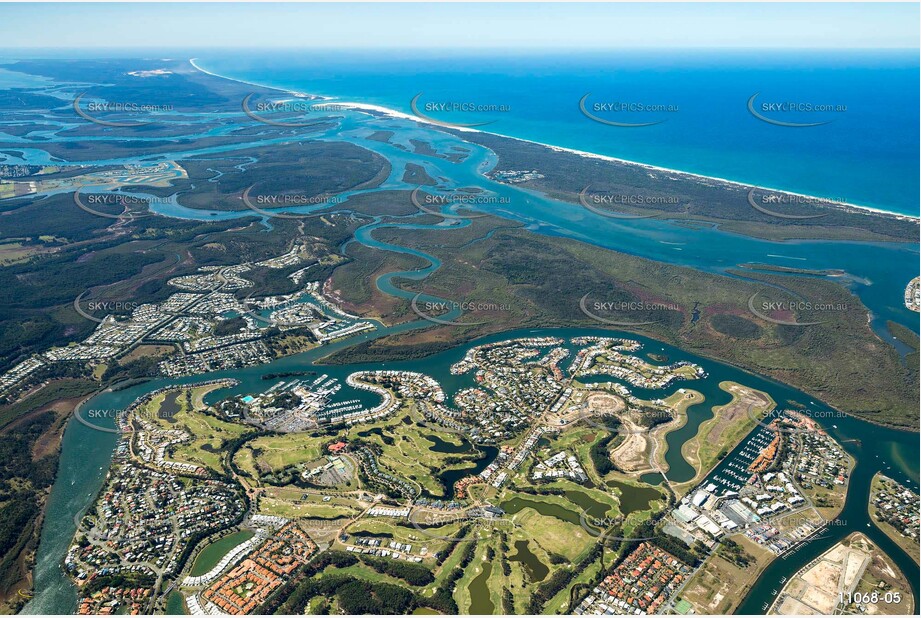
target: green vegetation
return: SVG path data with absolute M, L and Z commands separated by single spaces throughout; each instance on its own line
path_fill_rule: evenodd
M 237 317 L 218 322 L 213 330 L 214 336 L 224 336 L 234 334 L 239 332 L 246 327 L 246 320 L 241 317 Z
M 918 382 L 919 374 L 919 342 L 919 337 L 914 331 L 902 325 L 892 321 L 887 321 L 887 327 L 894 337 L 907 346 L 912 350 L 905 357 L 905 363 L 908 370 L 913 377 L 911 378 L 914 382 Z
M 301 614 L 313 598 L 321 595 L 334 604 L 341 613 L 354 614 L 406 614 L 421 606 L 432 607 L 433 601 L 422 597 L 416 592 L 392 583 L 368 581 L 346 573 L 346 569 L 357 564 L 358 559 L 344 552 L 328 551 L 317 555 L 303 570 L 303 578 L 280 589 L 261 609 L 259 613 L 292 614 Z
M 21 559 L 36 548 L 40 531 L 37 525 L 45 495 L 55 478 L 58 462 L 58 452 L 53 450 L 43 455 L 37 454 L 35 448 L 37 442 L 56 429 L 56 415 L 52 412 L 43 412 L 20 421 L 16 426 L 8 428 L 0 435 L 0 593 L 4 598 L 9 597 L 13 587 L 26 577 L 25 569 L 30 565 Z M 22 598 L 16 598 L 14 602 L 22 602 Z
M 722 558 L 744 570 L 748 568 L 756 559 L 750 554 L 740 545 L 731 539 L 728 538 L 722 541 L 718 549 L 718 553 Z
M 615 433 L 611 433 L 593 443 L 590 450 L 590 456 L 595 469 L 598 475 L 602 477 L 615 470 L 615 468 L 608 449 L 609 444 L 619 435 Z M 613 419 L 605 419 L 608 425 L 615 422 Z
M 434 582 L 434 577 L 429 569 L 419 564 L 401 561 L 385 559 L 362 555 L 360 558 L 362 562 L 367 564 L 379 572 L 403 580 L 407 583 L 414 586 L 424 586 Z
M 721 228 L 752 236 L 774 239 L 799 238 L 917 241 L 917 225 L 892 217 L 880 217 L 839 209 L 822 209 L 823 217 L 811 220 L 780 219 L 756 212 L 747 201 L 750 188 L 702 182 L 690 176 L 669 176 L 667 180 L 658 175 L 652 176 L 645 167 L 616 162 L 587 159 L 577 154 L 562 152 L 536 143 L 510 139 L 487 133 L 472 133 L 449 130 L 467 141 L 484 145 L 497 153 L 500 161 L 495 169 L 540 170 L 543 178 L 526 181 L 523 186 L 578 205 L 578 194 L 590 184 L 594 193 L 636 194 L 657 198 L 680 198 L 674 203 L 661 199 L 642 207 L 642 215 L 654 212 L 675 219 L 706 223 L 718 222 Z M 813 208 L 797 205 L 790 214 L 815 213 Z
M 710 318 L 710 323 L 713 328 L 720 333 L 738 339 L 757 339 L 761 337 L 762 333 L 762 329 L 754 321 L 740 316 L 728 314 L 718 314 Z
M 155 582 L 155 576 L 148 574 L 128 573 L 130 574 L 121 574 L 103 575 L 96 578 L 85 585 L 81 592 L 89 596 L 107 587 L 130 588 L 150 588 Z
M 379 339 L 332 357 L 339 362 L 398 359 L 423 356 L 445 345 L 516 327 L 563 326 L 599 326 L 580 311 L 579 300 L 587 294 L 603 297 L 605 301 L 643 304 L 653 302 L 678 308 L 666 311 L 638 310 L 629 314 L 629 320 L 656 322 L 623 330 L 635 330 L 679 347 L 725 361 L 795 386 L 841 410 L 872 421 L 905 428 L 917 428 L 918 379 L 890 345 L 882 345 L 866 321 L 866 308 L 849 290 L 832 281 L 762 272 L 744 271 L 744 278 L 726 277 L 610 251 L 566 238 L 535 235 L 523 230 L 496 229 L 495 234 L 461 248 L 437 248 L 454 233 L 442 230 L 388 230 L 388 237 L 407 247 L 428 251 L 442 261 L 442 267 L 426 279 L 424 286 L 409 281 L 403 288 L 470 302 L 482 301 L 510 308 L 505 311 L 470 311 L 467 320 L 485 322 L 476 326 L 432 328 Z M 753 316 L 748 307 L 749 299 L 758 292 L 764 301 L 790 302 L 807 297 L 811 303 L 839 308 L 821 313 L 802 311 L 799 320 L 821 322 L 805 328 L 772 323 Z M 344 298 L 363 306 L 378 301 L 367 294 L 354 295 L 343 285 Z M 362 281 L 372 280 L 372 274 L 383 271 L 376 269 L 359 273 Z M 692 322 L 693 306 L 706 318 Z M 869 382 L 880 386 L 871 393 L 861 386 Z M 723 332 L 711 325 L 715 315 L 728 316 L 716 319 Z M 485 218 L 477 221 L 494 221 L 497 229 L 501 219 Z M 398 303 L 406 313 L 408 303 Z
M 245 443 L 234 455 L 234 461 L 239 468 L 253 478 L 258 479 L 264 475 L 277 473 L 296 465 L 319 460 L 323 454 L 323 446 L 330 438 L 323 436 L 314 436 L 304 433 L 289 433 L 291 434 L 267 435 L 258 437 Z
M 250 201 L 260 209 L 269 211 L 279 208 L 270 202 L 259 201 L 267 196 L 276 198 L 275 202 L 283 204 L 280 196 L 290 196 L 293 205 L 305 203 L 305 198 L 333 196 L 361 185 L 365 188 L 374 188 L 385 180 L 391 166 L 382 157 L 362 147 L 344 142 L 308 141 L 293 141 L 288 143 L 267 145 L 234 151 L 232 158 L 215 160 L 211 157 L 193 158 L 182 162 L 190 178 L 176 181 L 169 191 L 178 191 L 180 204 L 201 209 L 240 210 L 245 207 L 238 198 L 244 190 L 251 186 Z M 258 161 L 258 165 L 247 166 L 242 174 L 236 166 L 249 156 Z
M 194 577 L 203 575 L 208 572 L 218 564 L 223 557 L 235 547 L 255 536 L 253 532 L 249 530 L 241 530 L 225 536 L 216 541 L 212 542 L 202 549 L 195 559 L 190 569 L 189 574 Z
M 98 384 L 86 379 L 64 379 L 52 381 L 44 387 L 26 397 L 8 405 L 0 406 L 0 429 L 20 417 L 61 400 L 70 400 L 80 398 L 90 394 L 99 388 Z

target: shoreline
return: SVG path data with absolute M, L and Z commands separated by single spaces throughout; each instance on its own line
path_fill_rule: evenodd
M 571 154 L 587 159 L 591 159 L 641 168 L 645 170 L 681 176 L 699 181 L 708 181 L 743 189 L 755 189 L 813 201 L 823 202 L 823 207 L 835 208 L 854 214 L 881 216 L 917 223 L 921 222 L 921 216 L 892 212 L 878 208 L 845 202 L 836 202 L 823 197 L 810 195 L 789 190 L 776 188 L 664 167 L 556 145 L 474 128 L 444 126 L 417 116 L 380 105 L 350 101 L 339 101 L 339 105 L 360 111 L 376 112 L 390 117 L 407 120 L 439 128 L 463 132 L 480 133 L 540 146 L 555 152 Z M 300 97 L 311 97 L 322 100 L 336 100 L 332 97 L 306 93 L 230 77 L 209 71 L 198 65 L 194 57 L 188 60 L 193 68 L 212 77 L 272 90 Z
M 881 558 L 888 568 L 895 567 L 895 575 L 900 584 L 904 584 L 911 599 L 911 609 L 908 615 L 914 615 L 918 600 L 915 596 L 908 578 L 889 555 L 875 542 L 861 531 L 855 530 L 836 543 L 810 563 L 797 570 L 783 586 L 766 612 L 773 612 L 776 616 L 780 607 L 785 599 L 784 595 L 790 589 L 791 585 L 797 578 L 803 580 L 803 576 L 840 546 L 850 548 L 852 543 L 861 542 L 870 545 L 871 561 L 874 553 Z M 840 575 L 846 574 L 843 567 Z
M 525 335 L 532 336 L 534 332 L 548 330 L 555 334 L 561 328 L 551 328 L 547 329 L 540 327 L 538 328 L 515 329 L 512 331 L 505 331 L 498 333 L 483 336 L 469 341 L 458 343 L 452 346 L 450 350 L 455 350 L 461 348 L 467 348 L 477 344 L 473 342 L 487 342 L 493 340 L 500 340 L 506 337 L 513 338 L 517 335 Z M 724 365 L 728 368 L 740 371 L 747 376 L 752 376 L 765 380 L 774 385 L 786 386 L 766 376 L 759 376 L 734 365 L 723 361 L 712 359 L 706 356 L 697 354 L 676 348 L 679 351 L 688 354 L 692 357 L 697 356 L 710 362 L 714 362 L 719 366 Z M 621 333 L 621 331 L 614 331 L 629 337 L 635 338 L 648 346 L 652 342 L 659 343 L 663 343 L 658 340 L 650 337 L 633 333 Z M 52 493 L 58 492 L 63 488 L 69 489 L 59 471 L 59 473 L 52 488 Z M 569 328 L 581 331 L 605 333 L 605 336 L 609 336 L 612 330 L 607 328 L 598 328 L 590 327 L 586 328 L 574 327 Z M 230 371 L 233 373 L 240 371 L 254 371 L 258 372 L 268 365 L 257 365 L 240 370 L 239 369 Z M 322 363 L 322 356 L 318 355 L 313 361 L 309 361 L 309 365 L 313 365 L 313 363 Z M 848 415 L 848 418 L 858 422 L 868 422 L 863 419 Z M 179 385 L 170 385 L 180 387 L 193 385 L 197 382 L 192 382 Z M 449 350 L 443 350 L 435 353 L 435 355 L 447 354 Z M 274 359 L 269 365 L 277 362 L 289 357 L 283 357 L 278 359 Z M 98 406 L 103 407 L 112 405 L 101 401 Z M 302 352 L 293 356 L 299 356 L 311 354 L 311 352 Z M 235 375 L 233 376 L 225 376 L 225 378 L 236 379 L 240 377 Z M 62 456 L 65 451 L 63 442 L 62 441 L 61 450 Z M 368 363 L 359 362 L 354 364 L 368 366 Z M 161 389 L 171 387 L 166 385 L 158 387 Z M 55 561 L 55 568 L 59 568 L 59 562 Z M 179 378 L 178 381 L 182 382 L 184 378 Z M 62 570 L 61 576 L 66 577 Z M 99 454 L 95 451 L 90 452 L 94 454 Z M 423 358 L 427 358 L 433 355 L 429 355 Z M 199 382 L 202 386 L 205 382 Z M 874 461 L 871 457 L 868 461 Z M 97 492 L 93 492 L 94 498 Z M 72 540 L 68 537 L 68 543 Z M 214 379 L 225 379 L 223 378 L 211 378 Z M 417 361 L 422 359 L 412 359 Z M 807 396 L 804 392 L 802 396 Z M 569 330 L 567 327 L 563 330 Z M 664 344 L 672 347 L 670 344 Z M 76 424 L 80 427 L 84 426 Z M 64 554 L 66 556 L 66 548 Z M 33 568 L 33 575 L 35 571 Z
M 868 510 L 871 522 L 913 560 L 916 564 L 920 564 L 921 557 L 915 555 L 912 550 L 918 550 L 910 538 L 903 535 L 889 523 L 881 519 L 879 510 L 873 502 L 873 499 L 880 489 L 880 485 L 884 479 L 911 490 L 902 483 L 885 474 L 884 470 L 879 470 L 872 476 L 870 484 L 870 494 L 868 498 Z

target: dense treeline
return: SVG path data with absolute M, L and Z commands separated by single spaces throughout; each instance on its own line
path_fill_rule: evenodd
M 463 542 L 460 559 L 457 566 L 453 568 L 432 596 L 425 601 L 427 606 L 444 614 L 457 614 L 459 609 L 453 597 L 453 593 L 456 583 L 463 575 L 466 568 L 472 561 L 474 557 L 476 546 L 474 542 Z M 449 547 L 444 550 L 444 558 L 439 553 L 440 565 L 452 553 L 461 541 L 454 541 Z M 458 534 L 458 538 L 463 537 L 470 528 L 464 526 Z
M 590 450 L 590 457 L 597 472 L 601 477 L 616 469 L 608 453 L 608 445 L 618 434 L 612 433 L 594 443 Z M 606 421 L 610 423 L 614 421 Z
M 390 560 L 367 555 L 361 555 L 360 559 L 380 573 L 388 575 L 406 581 L 408 584 L 416 586 L 424 586 L 434 582 L 434 577 L 429 569 L 419 564 L 398 560 Z
M 5 499 L 7 492 L 12 490 L 12 479 L 28 479 L 34 488 L 39 489 L 46 488 L 52 484 L 57 466 L 57 454 L 47 455 L 37 460 L 33 459 L 32 449 L 35 442 L 54 422 L 55 416 L 53 412 L 45 412 L 23 422 L 0 438 L 0 500 Z
M 528 604 L 527 613 L 532 614 L 542 614 L 543 606 L 552 598 L 569 584 L 575 574 L 574 570 L 568 569 L 560 569 L 555 572 L 535 590 Z
M 436 554 L 436 565 L 441 566 L 449 556 L 453 553 L 457 546 L 461 543 L 460 539 L 464 538 L 470 529 L 470 525 L 468 524 L 463 526 L 459 529 L 456 537 L 451 540 L 447 546 L 446 546 Z
M 731 563 L 743 569 L 747 569 L 756 559 L 750 554 L 740 545 L 731 539 L 727 538 L 720 543 L 718 550 L 719 555 Z
M 352 554 L 340 551 L 330 551 L 315 554 L 311 560 L 295 576 L 290 579 L 261 606 L 258 613 L 263 615 L 272 614 L 289 615 L 303 613 L 303 609 L 313 595 L 314 587 L 310 578 L 329 566 L 344 568 L 358 563 L 357 558 Z
M 153 575 L 137 573 L 117 573 L 115 574 L 98 576 L 86 584 L 81 593 L 88 596 L 93 594 L 108 586 L 120 588 L 150 588 L 155 584 L 156 579 Z
M 260 613 L 273 613 L 277 615 L 303 614 L 310 600 L 316 597 L 324 597 L 327 601 L 335 599 L 341 613 L 357 615 L 400 615 L 412 612 L 416 607 L 425 606 L 442 611 L 441 598 L 434 601 L 422 597 L 411 590 L 391 584 L 361 580 L 349 575 L 338 574 L 335 570 L 328 574 L 318 575 L 328 567 L 343 568 L 359 563 L 354 555 L 339 551 L 327 551 L 319 554 L 303 569 L 297 582 L 288 584 L 281 589 L 260 609 Z
M 58 451 L 53 451 L 37 458 L 35 452 L 35 444 L 44 435 L 55 429 L 56 414 L 48 411 L 23 419 L 0 436 L 0 515 L 0 593 L 7 595 L 11 592 L 11 587 L 22 580 L 30 563 L 22 557 L 29 556 L 37 544 L 42 502 L 47 489 L 53 484 L 59 460 Z M 15 601 L 24 601 L 21 597 L 11 598 Z
M 143 356 L 122 364 L 118 362 L 111 363 L 104 372 L 102 378 L 104 382 L 154 377 L 158 374 L 158 364 L 161 359 L 155 356 Z
M 237 333 L 244 329 L 247 325 L 246 320 L 242 317 L 235 317 L 219 321 L 215 326 L 212 333 L 217 337 L 229 335 Z
M 459 341 L 425 342 L 408 345 L 392 345 L 382 344 L 374 339 L 350 346 L 324 359 L 325 363 L 341 365 L 368 362 L 380 362 L 383 357 L 391 361 L 411 360 L 424 357 L 456 347 Z
M 32 492 L 19 492 L 10 497 L 8 502 L 0 509 L 0 556 L 5 558 L 7 553 L 18 545 L 20 536 L 32 520 L 38 516 L 39 509 L 35 496 Z
M 389 615 L 403 614 L 415 608 L 418 604 L 416 595 L 411 591 L 396 585 L 384 583 L 374 583 L 362 580 L 353 579 L 331 587 L 332 582 L 321 581 L 326 593 L 334 592 L 342 613 L 353 615 L 380 614 Z
M 668 534 L 656 533 L 656 519 L 651 519 L 636 527 L 633 531 L 632 536 L 636 538 L 645 538 L 650 537 L 652 543 L 675 556 L 675 557 L 693 567 L 700 563 L 700 557 L 685 543 L 679 539 Z M 635 546 L 639 545 L 640 541 L 632 541 L 629 548 L 631 551 Z

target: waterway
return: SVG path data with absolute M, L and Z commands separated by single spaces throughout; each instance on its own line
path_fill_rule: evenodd
M 491 599 L 488 584 L 488 580 L 492 570 L 492 562 L 482 562 L 482 572 L 475 577 L 471 582 L 468 589 L 471 599 L 469 613 L 477 615 L 491 615 L 495 608 L 494 604 Z
M 410 101 L 418 94 L 421 113 L 449 122 L 488 122 L 487 131 L 590 152 L 815 195 L 845 196 L 852 202 L 898 212 L 918 214 L 918 56 L 911 50 L 779 50 L 711 49 L 683 50 L 621 49 L 614 53 L 584 50 L 559 53 L 544 50 L 495 53 L 393 50 L 386 54 L 357 50 L 312 50 L 309 54 L 246 51 L 205 51 L 195 62 L 205 70 L 243 80 L 332 97 L 332 101 L 362 101 L 411 114 Z M 847 103 L 847 112 L 830 116 L 835 120 L 825 126 L 791 131 L 754 120 L 744 104 L 756 91 L 768 98 L 782 92 L 782 99 Z M 674 105 L 674 113 L 626 113 L 634 122 L 663 121 L 653 126 L 627 129 L 599 126 L 580 113 L 577 102 L 590 91 L 587 105 L 602 101 L 646 101 Z M 503 113 L 429 111 L 425 103 L 445 101 L 506 105 Z M 802 113 L 806 121 L 815 120 L 815 113 Z
M 174 590 L 168 597 L 165 614 L 172 616 L 179 616 L 187 614 L 182 594 L 178 591 Z
M 455 483 L 463 478 L 473 475 L 477 475 L 485 469 L 488 465 L 494 461 L 499 451 L 495 446 L 481 445 L 477 447 L 481 452 L 483 456 L 476 460 L 474 466 L 469 466 L 445 469 L 438 477 L 445 491 L 444 499 L 449 500 L 453 500 L 455 496 Z
M 920 449 L 917 434 L 880 427 L 852 417 L 843 417 L 794 388 L 641 336 L 600 329 L 543 329 L 511 331 L 488 336 L 423 359 L 389 363 L 387 367 L 422 372 L 437 378 L 449 396 L 469 384 L 464 376 L 450 376 L 449 366 L 460 360 L 471 346 L 518 337 L 551 336 L 566 338 L 589 335 L 619 336 L 643 342 L 643 351 L 655 350 L 667 354 L 672 362 L 684 360 L 700 364 L 709 374 L 706 379 L 676 383 L 668 393 L 682 386 L 705 392 L 727 379 L 767 392 L 776 402 L 788 402 L 829 414 L 828 419 L 819 414 L 817 420 L 856 460 L 850 490 L 840 525 L 829 526 L 827 534 L 805 544 L 797 551 L 773 563 L 764 573 L 741 609 L 760 613 L 760 605 L 773 598 L 771 590 L 780 590 L 779 582 L 852 531 L 862 531 L 889 554 L 912 583 L 916 596 L 919 567 L 899 548 L 874 527 L 870 528 L 867 507 L 870 479 L 878 470 L 918 491 Z M 102 486 L 116 442 L 115 434 L 97 430 L 71 419 L 63 438 L 59 476 L 51 492 L 34 574 L 36 595 L 26 608 L 26 613 L 70 614 L 76 606 L 76 591 L 60 567 L 75 530 L 75 518 L 86 510 Z M 186 384 L 226 377 L 238 379 L 239 385 L 210 393 L 209 402 L 233 394 L 262 392 L 281 380 L 262 380 L 264 374 L 308 369 L 342 379 L 354 371 L 380 368 L 383 363 L 330 366 L 313 363 L 326 354 L 355 343 L 349 340 L 259 366 L 173 380 L 161 379 L 114 392 L 102 392 L 84 405 L 83 409 L 121 410 L 145 393 L 170 384 Z M 359 392 L 344 385 L 338 396 L 347 399 L 359 396 Z M 549 514 L 572 520 L 578 525 L 578 512 Z M 362 335 L 356 339 L 370 339 L 387 333 L 379 331 Z M 416 322 L 398 328 L 417 328 Z M 631 498 L 639 496 L 621 487 Z M 668 450 L 680 454 L 680 446 Z
M 520 562 L 528 572 L 532 582 L 540 582 L 544 580 L 549 573 L 549 568 L 529 549 L 529 540 L 517 540 L 515 543 L 516 553 L 509 557 L 509 561 Z
M 522 223 L 532 232 L 571 238 L 618 251 L 723 275 L 747 262 L 845 272 L 834 279 L 851 289 L 871 311 L 871 325 L 885 340 L 892 340 L 885 325 L 890 319 L 918 332 L 917 315 L 908 311 L 901 300 L 905 284 L 917 274 L 918 245 L 913 243 L 870 243 L 815 241 L 771 242 L 726 232 L 714 227 L 688 227 L 665 220 L 614 220 L 531 191 L 491 181 L 484 174 L 495 168 L 498 159 L 493 152 L 457 137 L 410 121 L 345 111 L 336 126 L 310 138 L 353 143 L 384 156 L 393 167 L 389 177 L 373 191 L 416 188 L 401 179 L 407 162 L 421 165 L 440 185 L 431 192 L 446 195 L 461 187 L 477 187 L 500 200 L 474 207 Z M 872 474 L 881 470 L 918 491 L 919 448 L 917 435 L 881 428 L 856 419 L 839 418 L 825 427 L 857 460 L 852 486 L 842 519 L 847 525 L 831 527 L 829 535 L 803 545 L 799 551 L 776 562 L 765 572 L 742 609 L 752 609 L 768 600 L 780 579 L 823 551 L 823 546 L 855 529 L 866 533 L 892 556 L 917 591 L 918 567 L 875 528 L 867 528 L 866 499 Z M 71 613 L 77 595 L 59 567 L 74 533 L 74 519 L 84 512 L 102 486 L 116 442 L 115 434 L 94 429 L 71 420 L 64 435 L 59 475 L 49 498 L 35 572 L 35 597 L 26 608 L 26 613 Z M 683 384 L 707 395 L 707 402 L 690 407 L 686 426 L 668 435 L 669 478 L 678 481 L 692 478 L 695 472 L 681 455 L 680 446 L 695 433 L 698 426 L 712 414 L 710 407 L 728 402 L 730 396 L 717 388 L 720 380 L 736 381 L 769 393 L 776 402 L 794 402 L 812 410 L 828 408 L 792 388 L 631 334 L 620 335 L 646 342 L 646 352 L 663 353 L 670 361 L 687 360 L 701 364 L 710 373 L 707 379 Z M 260 392 L 278 381 L 260 379 L 266 373 L 311 369 L 341 379 L 355 370 L 382 368 L 383 363 L 328 367 L 310 365 L 320 357 L 363 341 L 430 325 L 426 322 L 409 322 L 395 327 L 383 328 L 264 366 L 173 380 L 162 379 L 94 397 L 84 408 L 122 410 L 143 393 L 166 385 L 194 383 L 208 378 L 233 377 L 241 382 L 237 387 L 210 394 L 209 401 L 232 394 Z M 414 295 L 395 284 L 398 279 L 422 280 L 441 266 L 438 259 L 424 252 L 379 241 L 373 232 L 393 225 L 407 229 L 452 229 L 470 225 L 464 220 L 428 225 L 411 216 L 374 220 L 357 231 L 352 242 L 417 257 L 427 265 L 419 269 L 390 273 L 377 281 L 382 292 L 406 299 Z M 464 354 L 464 346 L 425 359 L 385 365 L 427 373 L 440 380 L 449 396 L 470 382 L 470 376 L 451 376 L 446 368 Z M 234 151 L 291 139 L 287 137 L 264 139 L 254 136 L 254 142 L 185 150 L 178 143 L 175 151 L 145 158 L 150 162 L 184 159 L 199 155 L 230 156 Z M 213 212 L 186 208 L 174 199 L 152 203 L 155 213 L 176 218 L 214 221 L 254 215 L 250 212 Z M 47 153 L 26 139 L 22 147 L 1 156 L 6 163 L 52 163 Z M 553 329 L 496 334 L 475 343 L 519 336 L 558 334 L 565 337 L 594 333 L 611 335 L 612 331 Z M 93 165 L 138 164 L 135 156 L 79 163 Z M 70 138 L 59 135 L 63 126 L 44 133 L 47 140 L 90 142 L 95 138 Z M 463 161 L 455 162 L 436 156 L 462 147 L 468 153 Z M 420 140 L 433 148 L 435 156 L 415 153 L 411 140 Z M 378 129 L 395 133 L 389 143 L 366 139 Z M 340 396 L 368 401 L 369 394 L 344 387 Z M 460 313 L 456 309 L 441 318 L 452 320 Z M 318 206 L 290 210 L 307 213 Z M 442 300 L 424 294 L 422 301 Z M 226 128 L 215 128 L 214 136 Z
M 568 237 L 613 250 L 709 272 L 745 277 L 736 270 L 739 265 L 753 263 L 844 273 L 826 276 L 849 287 L 871 311 L 871 325 L 886 341 L 894 341 L 885 324 L 890 319 L 918 333 L 918 317 L 903 306 L 904 287 L 917 274 L 918 244 L 820 241 L 769 241 L 727 232 L 711 226 L 689 227 L 683 223 L 658 219 L 620 220 L 602 216 L 577 205 L 556 200 L 543 194 L 494 181 L 484 175 L 497 167 L 498 158 L 493 151 L 453 135 L 406 119 L 374 116 L 358 111 L 337 111 L 336 126 L 309 136 L 313 140 L 350 143 L 377 153 L 391 164 L 391 175 L 377 188 L 339 194 L 341 201 L 360 193 L 416 189 L 416 185 L 403 181 L 403 173 L 409 162 L 421 166 L 430 177 L 438 179 L 438 185 L 425 190 L 447 197 L 460 188 L 477 187 L 493 201 L 468 206 L 522 223 L 534 233 Z M 413 295 L 392 284 L 398 278 L 421 280 L 440 267 L 439 260 L 423 252 L 382 242 L 374 237 L 375 230 L 395 224 L 377 219 L 357 231 L 354 240 L 371 247 L 418 257 L 428 264 L 421 269 L 382 276 L 379 286 L 388 293 L 405 299 Z M 185 149 L 179 143 L 173 151 L 143 158 L 149 164 L 206 156 L 218 158 L 232 156 L 236 151 L 289 141 L 290 137 L 253 136 L 252 142 Z M 150 207 L 157 214 L 178 218 L 211 221 L 253 216 L 253 211 L 208 211 L 181 206 L 175 195 L 166 200 L 158 198 Z M 0 155 L 0 162 L 38 164 L 56 163 L 30 139 L 12 137 L 5 141 L 23 145 Z M 396 225 L 406 229 L 454 229 L 470 224 L 466 219 L 431 225 L 420 224 L 411 217 L 398 217 Z M 88 143 L 101 138 L 67 136 L 64 125 L 41 133 L 47 141 Z M 138 165 L 135 156 L 73 162 L 85 165 Z M 209 114 L 181 114 L 197 119 L 190 124 L 190 136 L 198 136 L 195 124 L 214 118 Z M 286 209 L 289 213 L 305 214 L 329 206 L 322 204 Z M 377 131 L 393 132 L 389 142 L 367 139 Z M 426 154 L 414 152 L 413 140 L 427 144 L 434 152 Z M 218 126 L 206 133 L 211 136 L 225 136 L 231 128 Z M 467 153 L 463 160 L 445 160 L 445 153 L 458 153 L 460 148 Z M 147 141 L 176 142 L 177 136 L 145 138 Z M 84 192 L 105 191 L 110 187 L 84 187 Z M 340 211 L 349 213 L 347 201 Z
M 619 509 L 625 518 L 632 513 L 649 509 L 651 502 L 661 498 L 662 494 L 658 491 L 649 487 L 635 486 L 614 480 L 606 482 L 608 486 L 616 489 L 620 492 L 619 501 L 620 499 Z
M 204 547 L 196 557 L 188 574 L 193 577 L 197 577 L 206 574 L 219 563 L 222 558 L 237 546 L 253 537 L 255 533 L 249 530 L 242 530 L 223 537 Z
M 559 504 L 535 498 L 534 499 L 517 495 L 512 498 L 501 503 L 500 506 L 505 512 L 513 515 L 518 513 L 527 508 L 532 509 L 541 515 L 550 517 L 554 517 L 562 521 L 575 525 L 580 525 L 580 513 L 574 510 L 565 507 Z
M 453 454 L 468 452 L 472 449 L 472 445 L 468 442 L 462 440 L 458 445 L 444 440 L 440 437 L 433 434 L 427 434 L 423 436 L 425 439 L 433 442 L 433 446 L 429 448 L 434 452 Z

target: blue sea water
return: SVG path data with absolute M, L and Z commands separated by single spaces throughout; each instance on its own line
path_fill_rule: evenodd
M 563 53 L 514 55 L 506 53 L 382 52 L 300 51 L 202 53 L 195 61 L 201 68 L 227 77 L 345 100 L 376 104 L 411 114 L 410 100 L 421 93 L 416 107 L 428 116 L 451 123 L 491 123 L 481 129 L 501 134 L 706 175 L 838 200 L 904 214 L 919 215 L 919 64 L 917 50 L 873 51 L 786 51 L 744 50 Z M 587 94 L 586 109 L 602 119 L 628 123 L 664 122 L 646 127 L 616 127 L 590 120 L 579 109 L 579 100 Z M 770 119 L 798 123 L 826 122 L 820 126 L 794 128 L 764 122 L 751 114 L 746 103 L 756 93 L 755 110 Z M 438 110 L 438 103 L 481 105 L 488 109 L 466 112 Z M 831 107 L 829 111 L 799 111 L 771 108 L 772 103 Z M 629 104 L 634 111 L 607 111 L 597 104 Z

